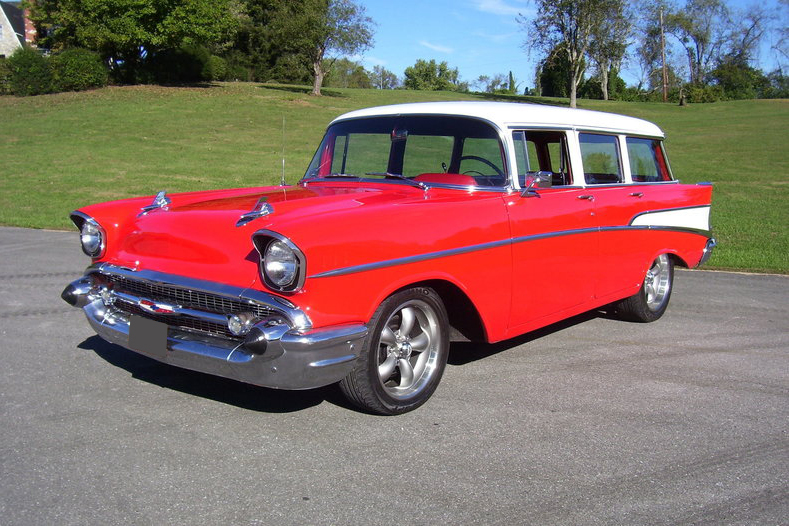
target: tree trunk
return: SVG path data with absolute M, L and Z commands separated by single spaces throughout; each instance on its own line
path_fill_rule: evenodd
M 314 81 L 312 90 L 311 95 L 316 96 L 321 96 L 321 88 L 325 73 L 324 72 L 322 66 L 322 61 L 318 60 L 313 64 L 314 72 Z
M 603 100 L 609 100 L 608 90 L 608 86 L 609 74 L 608 70 L 603 68 L 600 73 L 601 88 L 603 97 Z
M 577 82 L 574 78 L 570 84 L 570 107 L 572 108 L 576 108 L 577 106 L 576 100 L 577 98 Z
M 321 96 L 321 87 L 324 79 L 325 73 L 323 66 L 323 59 L 326 48 L 323 44 L 317 46 L 313 62 L 314 76 L 313 91 L 312 89 L 311 95 L 316 96 Z

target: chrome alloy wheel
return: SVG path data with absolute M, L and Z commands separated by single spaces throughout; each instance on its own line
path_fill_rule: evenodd
M 659 310 L 665 301 L 671 289 L 671 274 L 669 262 L 669 256 L 666 254 L 661 254 L 654 262 L 652 266 L 647 272 L 644 283 L 644 289 L 645 299 L 648 307 L 653 311 Z
M 441 327 L 437 313 L 431 306 L 422 300 L 412 299 L 402 304 L 396 308 L 385 323 L 380 335 L 378 355 L 378 377 L 388 395 L 397 399 L 409 398 L 417 394 L 429 383 L 437 368 L 441 342 Z

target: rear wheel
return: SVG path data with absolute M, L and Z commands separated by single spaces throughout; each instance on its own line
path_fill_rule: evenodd
M 442 301 L 434 290 L 424 287 L 418 287 L 399 292 L 389 297 L 379 306 L 370 323 L 370 332 L 355 367 L 347 377 L 340 382 L 340 388 L 349 400 L 361 408 L 376 413 L 389 415 L 407 412 L 423 404 L 434 392 L 439 382 L 446 364 L 449 346 L 448 333 L 448 318 Z
M 647 272 L 640 290 L 634 295 L 619 302 L 616 306 L 617 311 L 620 317 L 626 320 L 641 322 L 651 322 L 660 318 L 664 313 L 668 305 L 672 291 L 674 267 L 672 259 L 666 254 L 661 254 L 652 264 Z

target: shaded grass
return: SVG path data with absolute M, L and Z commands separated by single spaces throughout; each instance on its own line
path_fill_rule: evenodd
M 322 98 L 311 97 L 304 86 L 263 85 L 250 83 L 225 83 L 208 86 L 180 87 L 133 86 L 26 98 L 0 97 L 0 224 L 40 228 L 70 228 L 69 211 L 94 202 L 155 193 L 163 188 L 169 192 L 279 183 L 285 118 L 286 181 L 294 183 L 302 176 L 329 120 L 344 112 L 373 105 L 436 100 L 478 100 L 484 97 L 458 93 L 332 89 Z M 673 172 L 684 182 L 712 181 L 714 185 L 713 223 L 720 245 L 710 263 L 711 267 L 788 273 L 786 258 L 789 247 L 787 204 L 789 157 L 785 146 L 789 137 L 789 100 L 729 102 L 682 107 L 651 103 L 580 101 L 581 107 L 631 115 L 653 121 L 666 131 Z M 528 102 L 567 105 L 567 100 L 529 97 Z M 510 100 L 527 101 L 522 97 L 506 97 Z

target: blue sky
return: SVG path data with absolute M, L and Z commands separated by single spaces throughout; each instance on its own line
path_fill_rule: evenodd
M 458 68 L 463 81 L 473 82 L 481 75 L 507 74 L 511 70 L 522 88 L 534 86 L 534 66 L 541 57 L 534 51 L 530 57 L 522 48 L 524 33 L 515 18 L 520 13 L 531 18 L 535 11 L 533 1 L 520 0 L 359 0 L 375 23 L 375 46 L 358 58 L 368 70 L 379 64 L 402 78 L 405 68 L 414 64 L 419 59 L 447 61 L 450 66 Z M 765 43 L 761 67 L 767 71 L 774 69 L 774 57 Z M 636 66 L 623 71 L 622 76 L 629 83 L 637 82 L 639 74 Z M 727 3 L 733 8 L 742 8 L 753 3 L 731 0 Z M 777 0 L 764 0 L 761 4 L 777 9 Z

